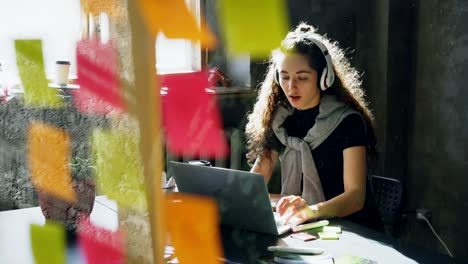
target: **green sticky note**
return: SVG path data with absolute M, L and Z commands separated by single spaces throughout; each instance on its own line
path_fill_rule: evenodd
M 31 224 L 30 228 L 30 232 L 32 248 L 34 259 L 36 264 L 64 264 L 66 260 L 66 247 L 65 242 L 66 240 L 64 227 L 59 224 L 55 223 L 48 223 L 43 226 Z
M 340 234 L 342 233 L 341 227 L 335 226 L 324 226 L 323 228 L 323 232 L 328 232 Z
M 48 87 L 48 82 L 45 75 L 41 40 L 15 40 L 16 58 L 19 73 L 24 89 L 24 96 L 25 104 L 34 107 L 41 107 L 56 108 L 63 105 L 63 100 L 58 95 L 58 90 Z
M 337 240 L 339 239 L 339 235 L 337 233 L 333 232 L 318 232 L 318 234 L 320 238 L 320 239 L 325 240 Z
M 96 165 L 97 185 L 99 191 L 112 199 L 116 200 L 119 205 L 129 208 L 146 210 L 146 198 L 144 189 L 143 170 L 137 137 L 120 131 L 112 131 L 97 129 L 92 134 L 93 153 Z
M 219 17 L 221 26 L 224 27 L 222 31 L 224 35 L 225 44 L 229 52 L 233 54 L 241 54 L 250 53 L 250 57 L 261 59 L 268 57 L 272 49 L 279 47 L 282 39 L 285 37 L 289 27 L 289 20 L 287 14 L 287 8 L 286 1 L 282 0 L 224 0 L 218 2 L 220 13 Z

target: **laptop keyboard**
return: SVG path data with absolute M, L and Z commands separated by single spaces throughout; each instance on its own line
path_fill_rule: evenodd
M 277 229 L 278 230 L 278 234 L 282 234 L 285 233 L 290 230 L 292 226 L 289 224 L 284 225 L 284 219 L 282 219 L 280 215 L 276 212 L 273 212 Z

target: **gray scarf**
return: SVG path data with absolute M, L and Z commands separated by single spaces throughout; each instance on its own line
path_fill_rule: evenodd
M 275 111 L 272 123 L 273 130 L 276 136 L 285 147 L 283 152 L 280 157 L 281 165 L 282 189 L 281 194 L 286 195 L 299 195 L 311 205 L 325 201 L 322 187 L 312 154 L 312 150 L 319 146 L 334 130 L 347 115 L 355 113 L 359 113 L 350 106 L 342 102 L 337 101 L 334 95 L 324 95 L 321 99 L 319 110 L 315 125 L 311 128 L 303 139 L 288 136 L 283 125 L 286 118 L 294 113 L 293 111 L 281 106 Z M 303 189 L 301 195 L 301 180 L 303 177 Z

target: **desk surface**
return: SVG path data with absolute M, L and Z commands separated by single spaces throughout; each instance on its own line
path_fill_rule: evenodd
M 331 224 L 341 226 L 343 231 L 338 240 L 318 240 L 306 242 L 293 238 L 288 234 L 278 237 L 223 227 L 221 231 L 225 257 L 231 261 L 243 263 L 256 263 L 258 258 L 272 255 L 267 250 L 267 246 L 278 245 L 317 247 L 325 249 L 329 254 L 336 258 L 347 255 L 359 256 L 382 263 L 462 263 L 452 258 L 432 251 L 405 244 L 382 233 L 377 232 L 341 219 L 330 220 Z M 30 208 L 0 212 L 0 263 L 33 263 L 30 246 L 29 227 L 30 223 L 43 224 L 45 220 L 39 208 Z M 118 224 L 116 211 L 117 207 L 114 202 L 103 197 L 97 197 L 91 217 L 91 221 L 100 226 L 113 230 L 117 230 Z M 68 249 L 68 263 L 82 263 L 76 249 Z M 310 231 L 313 235 L 315 231 Z
M 18 263 L 25 264 L 34 263 L 30 245 L 30 237 L 29 228 L 30 224 L 45 224 L 45 219 L 39 207 L 14 210 L 0 212 L 0 263 Z M 114 230 L 118 229 L 117 207 L 115 203 L 103 196 L 97 196 L 95 202 L 94 207 L 90 217 L 92 222 L 99 226 Z M 81 263 L 77 250 L 70 250 L 67 252 L 69 263 Z

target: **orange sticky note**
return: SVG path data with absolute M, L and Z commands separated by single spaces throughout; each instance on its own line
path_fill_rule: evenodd
M 218 213 L 218 208 L 216 202 L 209 198 L 179 193 L 171 193 L 166 196 L 166 206 L 168 219 L 166 221 L 170 240 L 175 249 L 175 253 L 180 263 L 203 263 L 207 264 L 222 263 L 223 255 L 220 240 Z
M 66 264 L 66 259 L 65 232 L 64 227 L 58 224 L 49 222 L 43 226 L 32 224 L 30 226 L 30 233 L 31 243 L 34 260 L 36 264 Z
M 163 115 L 163 121 L 169 149 L 173 154 L 180 155 L 202 155 L 206 157 L 223 157 L 227 156 L 229 150 L 222 126 L 216 95 L 207 91 L 206 88 L 213 87 L 208 80 L 208 74 L 205 72 L 194 72 L 192 73 L 168 74 L 160 76 L 161 80 L 161 86 L 166 94 L 162 97 Z
M 279 47 L 281 41 L 285 36 L 288 30 L 289 26 L 286 1 L 282 0 L 224 0 L 219 2 L 219 18 L 227 49 L 231 54 L 241 54 L 250 53 L 251 57 L 258 58 L 264 58 L 269 56 L 272 49 Z
M 96 164 L 97 184 L 99 191 L 112 199 L 116 200 L 119 205 L 129 208 L 142 209 L 146 209 L 146 201 L 143 177 L 143 170 L 137 137 L 118 131 L 110 131 L 98 129 L 93 132 L 92 139 L 92 146 Z
M 201 17 L 201 26 L 199 27 L 194 16 L 188 9 L 184 0 L 138 0 L 138 4 L 140 12 L 144 18 L 151 32 L 155 35 L 162 31 L 167 38 L 186 39 L 194 41 L 199 41 L 203 47 L 212 48 L 216 45 L 216 38 L 213 33 L 209 30 L 207 23 Z
M 76 200 L 76 194 L 72 187 L 72 182 L 69 165 L 70 161 L 70 136 L 64 130 L 45 124 L 37 122 L 33 122 L 30 126 L 28 132 L 28 154 L 29 168 L 33 183 L 38 188 L 50 194 L 66 201 L 73 202 Z
M 126 17 L 125 13 L 126 9 L 122 4 L 121 1 L 111 0 L 81 0 L 80 3 L 84 13 L 86 14 L 90 13 L 95 16 L 96 16 L 102 13 L 107 13 L 111 19 L 116 20 L 121 20 Z
M 58 96 L 58 92 L 56 89 L 48 87 L 48 82 L 45 75 L 41 40 L 15 40 L 16 58 L 19 73 L 24 89 L 24 96 L 25 104 L 35 107 L 59 107 L 63 105 L 63 100 Z
M 105 44 L 102 43 L 98 40 L 82 40 L 77 43 L 76 53 L 77 57 L 77 72 L 78 78 L 77 82 L 80 86 L 80 89 L 74 93 L 77 94 L 85 91 L 94 95 L 97 100 L 102 100 L 107 104 L 119 109 L 123 109 L 123 98 L 121 93 L 117 61 L 118 63 L 117 51 L 115 50 L 111 41 Z M 87 101 L 80 101 L 84 96 L 75 99 L 79 106 Z

